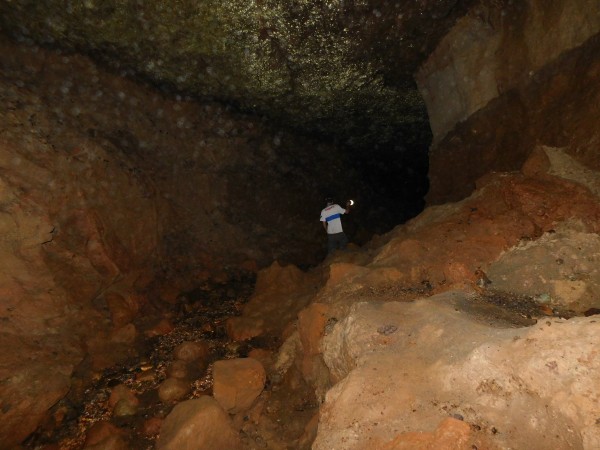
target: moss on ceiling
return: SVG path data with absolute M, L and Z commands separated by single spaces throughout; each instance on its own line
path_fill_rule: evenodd
M 195 96 L 208 97 L 239 106 L 243 110 L 258 113 L 298 130 L 325 135 L 353 146 L 391 142 L 400 129 L 428 129 L 425 108 L 412 80 L 412 73 L 458 16 L 464 13 L 469 1 L 450 0 L 388 1 L 361 0 L 162 0 L 0 0 L 0 27 L 18 40 L 82 51 L 106 62 L 123 71 Z

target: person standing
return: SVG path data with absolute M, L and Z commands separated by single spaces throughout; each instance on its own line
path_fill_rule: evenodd
M 320 220 L 328 236 L 328 254 L 330 254 L 337 249 L 344 250 L 348 242 L 348 241 L 342 227 L 341 216 L 350 212 L 351 201 L 347 201 L 346 208 L 342 208 L 340 205 L 336 204 L 332 198 L 328 197 L 326 200 L 327 206 L 321 211 Z

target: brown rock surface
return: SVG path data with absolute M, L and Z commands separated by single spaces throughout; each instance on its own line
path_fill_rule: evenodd
M 229 318 L 226 325 L 228 334 L 232 340 L 245 340 L 260 335 L 280 335 L 284 329 L 308 303 L 311 299 L 320 280 L 320 273 L 316 271 L 306 273 L 301 271 L 298 267 L 291 265 L 283 266 L 276 261 L 271 266 L 260 271 L 257 278 L 256 287 L 251 299 L 244 305 L 242 317 Z
M 380 247 L 367 268 L 392 267 L 400 273 L 395 282 L 408 284 L 426 281 L 441 289 L 447 288 L 454 283 L 464 281 L 472 283 L 476 280 L 476 270 L 484 270 L 504 252 L 522 242 L 536 239 L 544 233 L 553 233 L 556 227 L 566 221 L 578 221 L 583 232 L 597 232 L 600 222 L 600 208 L 597 196 L 586 187 L 579 183 L 545 173 L 537 177 L 527 177 L 518 173 L 499 173 L 482 178 L 478 183 L 478 190 L 470 197 L 458 203 L 427 208 L 420 216 L 389 234 L 386 243 Z
M 297 326 L 302 346 L 303 361 L 302 362 L 302 372 L 305 379 L 310 380 L 317 378 L 320 367 L 320 342 L 325 332 L 325 328 L 329 317 L 328 315 L 329 305 L 318 303 L 313 303 L 298 314 L 298 322 Z
M 200 450 L 229 449 L 234 450 L 242 448 L 238 435 L 232 428 L 231 420 L 212 397 L 203 396 L 198 399 L 189 400 L 178 404 L 163 422 L 157 444 L 157 450 Z
M 101 421 L 93 424 L 88 431 L 86 435 L 85 445 L 85 449 L 108 449 L 114 450 L 127 448 L 123 439 L 123 432 L 117 427 L 106 421 Z
M 116 292 L 110 292 L 105 295 L 106 299 L 105 299 L 111 314 L 111 321 L 116 328 L 119 328 L 131 322 L 135 317 L 139 310 L 140 305 L 132 295 L 126 298 Z
M 182 399 L 188 395 L 191 390 L 191 386 L 189 380 L 178 378 L 168 378 L 162 382 L 158 389 L 158 393 L 160 400 L 166 403 L 171 403 Z
M 213 368 L 213 393 L 214 397 L 225 411 L 234 414 L 246 410 L 251 407 L 254 402 L 263 390 L 266 379 L 266 374 L 264 368 L 260 362 L 251 358 L 236 358 L 238 359 L 215 361 Z
M 172 378 L 185 379 L 189 378 L 190 373 L 190 369 L 187 362 L 182 360 L 175 360 L 167 369 L 167 375 Z
M 323 402 L 313 448 L 442 448 L 468 450 L 473 448 L 596 449 L 599 434 L 591 418 L 599 416 L 594 385 L 599 383 L 594 347 L 598 341 L 595 317 L 559 318 L 568 306 L 580 310 L 593 305 L 599 283 L 594 265 L 600 210 L 598 198 L 600 174 L 581 165 L 561 149 L 537 147 L 522 172 L 494 173 L 479 179 L 475 193 L 460 202 L 427 208 L 421 215 L 357 251 L 340 254 L 328 260 L 323 268 L 305 276 L 283 277 L 285 283 L 305 292 L 308 306 L 290 320 L 296 331 L 280 327 L 284 342 L 276 356 L 271 380 L 282 380 L 289 388 L 301 390 L 298 372 Z M 257 302 L 243 312 L 258 316 L 262 307 L 273 318 L 288 318 L 285 302 Z M 278 276 L 264 277 L 276 286 L 261 286 L 255 298 L 270 292 L 280 295 L 286 291 L 277 286 Z M 539 293 L 552 288 L 549 305 Z
M 74 367 L 82 358 L 81 350 L 76 342 L 66 336 L 57 335 L 25 336 L 18 336 L 13 333 L 2 332 L 0 336 L 0 348 L 6 349 L 2 353 L 2 363 L 0 367 L 0 378 L 4 380 L 0 386 L 0 400 L 2 407 L 0 414 L 0 448 L 12 448 L 23 440 L 35 429 L 45 416 L 49 408 L 68 393 L 71 383 L 70 378 Z
M 124 400 L 135 405 L 139 404 L 136 394 L 130 389 L 126 385 L 121 384 L 114 387 L 111 391 L 108 401 L 109 406 L 114 407 L 119 401 Z
M 381 447 L 381 450 L 427 450 L 431 449 L 442 450 L 471 450 L 474 448 L 492 448 L 487 446 L 483 447 L 474 444 L 470 436 L 472 432 L 469 424 L 452 418 L 448 418 L 443 420 L 435 431 L 431 433 L 423 432 L 419 433 L 415 432 L 404 433 L 395 438 L 392 442 Z
M 487 273 L 495 289 L 531 296 L 552 306 L 562 306 L 574 311 L 582 313 L 590 308 L 600 306 L 600 273 L 596 263 L 600 258 L 600 240 L 597 233 L 582 232 L 570 229 L 563 231 L 559 227 L 555 233 L 546 234 L 536 241 L 525 243 L 506 252 L 495 262 L 491 264 Z
M 321 179 L 332 187 L 342 184 L 330 171 L 340 166 L 330 146 L 322 144 L 328 151 L 313 153 L 316 143 L 268 126 L 258 120 L 213 103 L 200 104 L 185 97 L 172 97 L 98 67 L 87 58 L 34 46 L 18 45 L 0 36 L 0 99 L 5 107 L 0 110 L 0 228 L 3 238 L 0 244 L 1 340 L 14 351 L 0 354 L 1 395 L 4 407 L 0 413 L 0 441 L 4 447 L 16 444 L 34 430 L 46 410 L 68 392 L 72 370 L 89 353 L 91 370 L 100 371 L 135 354 L 130 348 L 139 336 L 131 326 L 148 303 L 141 291 L 148 292 L 156 267 L 169 268 L 160 275 L 177 285 L 171 298 L 211 277 L 227 282 L 231 271 L 253 271 L 275 259 L 312 261 L 321 251 L 321 231 L 312 219 L 322 197 L 310 180 L 290 175 L 290 168 L 301 161 L 312 167 L 322 158 L 326 172 Z M 294 215 L 284 214 L 272 202 L 282 205 L 301 197 L 307 200 L 296 206 Z M 172 326 L 167 322 L 147 332 L 147 336 L 167 334 Z M 52 382 L 40 383 L 44 374 L 51 374 Z M 151 287 L 152 296 L 157 296 L 157 285 Z M 279 191 L 276 201 L 270 194 Z
M 537 144 L 564 148 L 588 167 L 598 170 L 600 166 L 597 149 L 600 138 L 597 125 L 600 101 L 599 77 L 600 11 L 592 0 L 556 1 L 550 6 L 540 0 L 529 0 L 509 5 L 501 2 L 475 8 L 469 15 L 461 20 L 432 55 L 418 76 L 420 89 L 427 101 L 435 137 L 430 153 L 428 202 L 437 204 L 466 197 L 473 191 L 475 181 L 489 171 L 508 171 L 518 169 Z
M 174 351 L 174 358 L 187 362 L 197 361 L 201 359 L 205 359 L 209 353 L 209 348 L 207 342 L 193 342 L 190 341 L 181 343 Z
M 545 65 L 557 59 L 561 54 L 579 46 L 600 31 L 600 13 L 593 3 L 588 0 L 555 1 L 550 4 L 542 0 L 527 0 L 518 4 L 494 3 L 477 5 L 464 17 L 459 20 L 421 67 L 416 77 L 428 107 L 430 121 L 434 136 L 434 145 L 459 122 L 468 118 L 495 98 L 531 77 Z
M 431 153 L 432 202 L 472 195 L 458 203 L 436 206 L 364 247 L 328 258 L 323 266 L 304 273 L 289 261 L 317 262 L 322 231 L 312 219 L 321 187 L 340 188 L 339 172 L 357 182 L 356 172 L 343 170 L 333 147 L 264 125 L 261 121 L 212 103 L 199 104 L 182 96 L 172 98 L 99 69 L 81 56 L 0 41 L 0 447 L 13 448 L 36 429 L 48 410 L 69 392 L 74 367 L 101 373 L 101 370 L 136 355 L 132 345 L 140 335 L 134 322 L 148 304 L 157 310 L 177 305 L 182 292 L 209 278 L 227 284 L 232 271 L 255 272 L 275 259 L 280 261 L 259 272 L 254 297 L 228 322 L 228 335 L 235 340 L 284 341 L 273 368 L 284 388 L 306 394 L 309 387 L 323 401 L 319 423 L 308 428 L 302 445 L 316 435 L 314 448 L 392 448 L 461 446 L 484 448 L 599 449 L 598 336 L 595 316 L 562 318 L 562 307 L 596 312 L 600 279 L 594 264 L 600 253 L 598 8 L 590 0 L 558 1 L 548 6 L 539 0 L 494 3 L 471 10 L 471 16 L 458 24 L 429 65 L 433 85 L 454 80 L 451 102 L 432 89 L 430 100 L 447 104 L 431 113 L 438 139 Z M 214 394 L 240 424 L 259 395 L 261 404 L 251 410 L 252 423 L 270 438 L 269 445 L 283 449 L 280 425 L 276 414 L 284 409 L 314 417 L 312 391 L 290 407 L 273 390 L 260 397 L 266 378 L 263 366 L 250 358 L 242 363 L 250 366 L 228 372 L 239 360 L 218 361 L 214 367 Z M 240 442 L 227 415 L 212 397 L 179 404 L 163 423 L 159 448 L 238 448 Z M 161 400 L 177 400 L 188 394 L 190 381 L 171 377 L 161 387 Z M 122 435 L 105 433 L 90 448 L 128 448 Z M 126 396 L 111 401 L 125 416 L 135 409 Z M 164 335 L 173 329 L 173 321 L 147 330 L 147 336 Z M 151 284 L 155 268 L 164 269 L 160 275 L 174 284 L 162 286 Z M 310 176 L 297 176 L 296 167 L 308 167 Z M 534 303 L 525 311 L 519 301 L 524 297 Z M 195 360 L 196 351 L 182 353 L 182 359 Z M 297 204 L 293 214 L 281 205 Z M 150 301 L 137 290 L 152 294 Z

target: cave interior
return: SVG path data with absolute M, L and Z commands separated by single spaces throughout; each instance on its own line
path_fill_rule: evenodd
M 519 448 L 534 439 L 538 448 L 591 449 L 600 447 L 598 331 L 592 325 L 600 307 L 600 274 L 593 265 L 600 257 L 600 125 L 600 10 L 596 0 L 557 1 L 405 0 L 119 1 L 0 0 L 0 213 L 2 270 L 0 388 L 0 447 L 22 449 L 270 448 L 492 449 Z M 330 196 L 343 207 L 350 198 L 354 204 L 341 219 L 349 242 L 345 250 L 327 254 L 327 236 L 317 218 Z M 360 373 L 368 368 L 397 376 L 400 356 L 416 368 L 406 368 L 407 389 Z M 362 403 L 359 391 L 369 392 L 378 384 L 385 393 L 381 401 Z M 370 348 L 385 345 L 398 350 L 374 360 Z M 535 326 L 544 322 L 555 336 L 541 338 Z M 456 390 L 451 396 L 443 369 L 455 376 Z M 368 413 L 381 407 L 382 427 Z M 450 336 L 434 345 L 426 333 Z M 523 359 L 522 369 L 511 361 L 511 351 Z M 535 419 L 521 429 L 517 426 L 528 414 Z M 472 332 L 472 342 L 460 336 L 460 328 Z M 503 365 L 497 376 L 488 373 L 493 364 Z M 498 348 L 499 360 L 481 348 Z M 555 377 L 544 385 L 541 369 Z M 500 402 L 514 417 L 502 418 Z M 538 341 L 530 351 L 518 345 Z M 398 410 L 384 412 L 386 401 Z

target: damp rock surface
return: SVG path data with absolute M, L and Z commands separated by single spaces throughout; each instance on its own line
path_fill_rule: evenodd
M 397 137 L 397 129 L 404 130 L 406 139 L 413 139 L 409 132 L 427 134 L 427 121 L 423 105 L 411 75 L 454 21 L 465 13 L 472 1 L 458 2 L 452 0 L 411 2 L 403 0 L 388 4 L 372 1 L 351 2 L 335 1 L 318 2 L 272 1 L 249 3 L 243 0 L 192 2 L 179 2 L 168 7 L 158 0 L 142 2 L 91 1 L 69 5 L 51 1 L 40 4 L 12 0 L 0 2 L 2 28 L 20 41 L 59 46 L 86 52 L 127 74 L 136 74 L 159 85 L 201 97 L 212 97 L 259 113 L 295 129 L 332 136 L 351 145 L 386 143 Z

